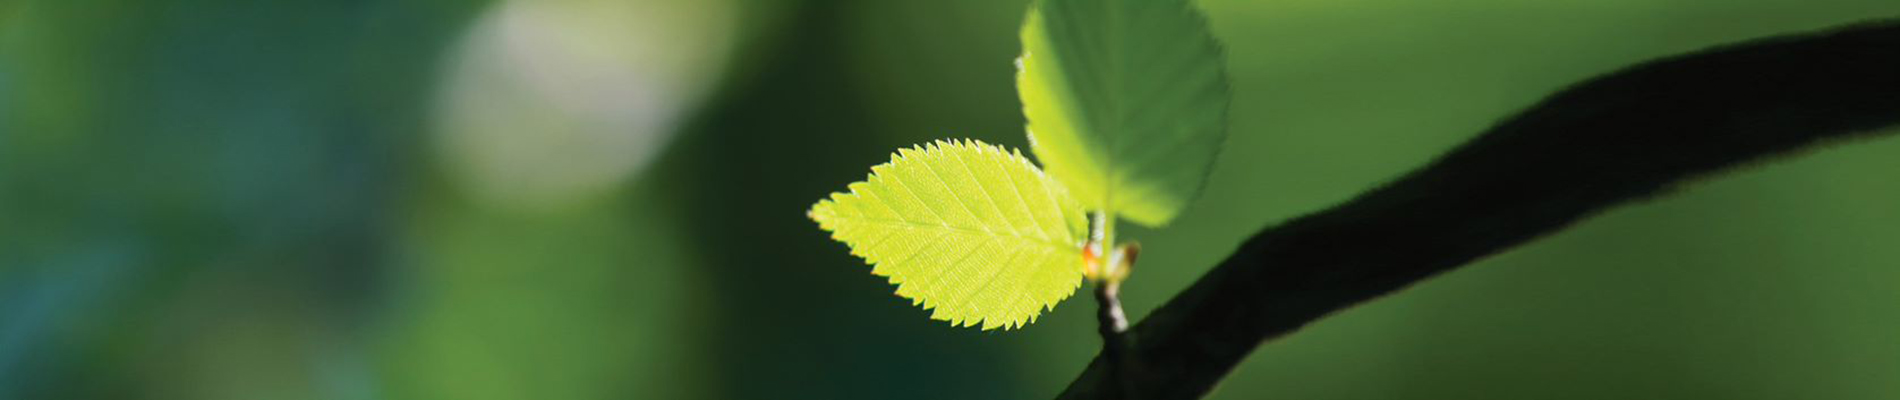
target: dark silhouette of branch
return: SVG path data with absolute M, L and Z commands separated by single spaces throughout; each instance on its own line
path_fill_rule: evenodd
M 1203 396 L 1259 343 L 1291 332 L 1330 313 L 1545 235 L 1610 207 L 1657 195 L 1688 179 L 1736 165 L 1805 148 L 1824 141 L 1875 135 L 1875 130 L 1900 123 L 1900 20 L 1887 20 L 1820 33 L 1764 39 L 1646 63 L 1584 82 L 1557 94 L 1499 124 L 1426 167 L 1336 207 L 1296 219 L 1258 233 L 1221 264 L 1131 329 L 1124 362 L 1137 364 L 1140 372 L 1113 379 L 1109 364 L 1099 356 L 1059 399 L 1126 398 L 1188 399 Z

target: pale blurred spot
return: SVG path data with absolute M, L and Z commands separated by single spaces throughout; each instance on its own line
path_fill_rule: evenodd
M 729 1 L 583 0 L 520 0 L 503 2 L 479 19 L 448 61 L 436 127 L 436 147 L 453 180 L 472 197 L 482 202 L 512 207 L 547 208 L 594 198 L 626 182 L 652 161 L 680 126 L 680 121 L 703 101 L 723 70 L 735 37 L 737 10 Z

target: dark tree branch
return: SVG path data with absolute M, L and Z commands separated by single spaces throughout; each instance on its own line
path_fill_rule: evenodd
M 1255 235 L 1220 265 L 1133 328 L 1125 361 L 1139 365 L 1140 372 L 1115 378 L 1101 356 L 1059 397 L 1068 399 L 1128 397 L 1186 399 L 1202 397 L 1259 343 L 1291 332 L 1330 313 L 1545 235 L 1610 207 L 1656 195 L 1688 179 L 1747 162 L 1800 149 L 1825 141 L 1873 135 L 1875 130 L 1900 123 L 1900 21 L 1890 20 L 1822 33 L 1762 40 L 1651 62 L 1582 83 L 1512 117 L 1426 167 L 1332 209 L 1298 218 Z

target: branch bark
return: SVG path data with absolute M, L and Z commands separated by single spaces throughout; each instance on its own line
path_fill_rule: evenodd
M 1139 374 L 1120 374 L 1100 355 L 1059 399 L 1124 398 L 1191 399 L 1203 396 L 1259 343 L 1286 334 L 1328 314 L 1545 235 L 1608 208 L 1663 193 L 1686 180 L 1743 163 L 1806 148 L 1825 141 L 1876 135 L 1878 129 L 1900 124 L 1900 20 L 1884 20 L 1820 33 L 1771 38 L 1653 61 L 1584 82 L 1555 95 L 1501 123 L 1424 168 L 1339 206 L 1266 229 L 1244 243 L 1232 256 L 1131 329 L 1123 362 L 1138 365 Z

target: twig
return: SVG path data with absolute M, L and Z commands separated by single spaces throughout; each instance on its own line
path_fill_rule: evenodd
M 1555 231 L 1607 208 L 1658 194 L 1688 179 L 1768 156 L 1784 154 L 1830 139 L 1871 136 L 1879 129 L 1900 123 L 1900 20 L 1890 20 L 1818 34 L 1773 38 L 1651 62 L 1589 81 L 1562 92 L 1496 126 L 1427 167 L 1337 207 L 1266 229 L 1247 241 L 1231 257 L 1135 326 L 1125 356 L 1106 350 L 1059 398 L 1117 398 L 1122 393 L 1140 393 L 1143 398 L 1188 399 L 1201 397 L 1262 341 L 1287 334 L 1325 315 Z M 1115 372 L 1107 356 L 1141 361 L 1140 373 Z
M 1126 336 L 1128 324 L 1119 299 L 1119 283 L 1103 281 L 1097 284 L 1094 293 L 1099 306 L 1097 314 L 1098 324 L 1098 331 L 1103 341 L 1102 355 L 1110 366 L 1113 380 L 1125 384 L 1116 387 L 1120 392 L 1112 398 L 1134 398 L 1133 392 L 1134 388 L 1128 379 L 1121 379 L 1129 374 L 1134 365 L 1126 357 L 1129 345 Z
M 1125 357 L 1129 348 L 1127 332 L 1129 325 L 1119 298 L 1119 284 L 1128 276 L 1140 245 L 1133 243 L 1108 250 L 1114 244 L 1113 217 L 1105 212 L 1096 212 L 1091 214 L 1090 237 L 1085 258 L 1088 274 L 1095 285 L 1094 296 L 1098 303 L 1098 332 L 1103 341 L 1103 356 L 1109 365 L 1111 380 L 1126 383 L 1121 377 L 1132 374 L 1138 363 Z M 1123 384 L 1116 387 L 1121 390 L 1114 394 L 1113 398 L 1135 398 L 1133 384 Z

